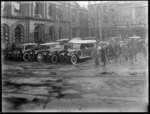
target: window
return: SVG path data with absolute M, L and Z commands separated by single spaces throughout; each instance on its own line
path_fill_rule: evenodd
M 103 6 L 103 11 L 106 12 L 108 11 L 108 9 L 106 5 Z
M 104 25 L 108 24 L 108 17 L 104 17 Z
M 114 11 L 115 9 L 115 5 L 111 5 L 110 8 L 111 11 Z
M 91 19 L 92 23 L 92 26 L 95 27 L 95 19 L 93 18 Z
M 20 12 L 21 10 L 21 3 L 19 2 L 14 2 L 14 7 L 15 11 L 16 11 Z
M 114 17 L 113 15 L 111 18 L 111 24 L 114 25 L 115 25 L 116 19 L 115 15 Z
M 63 35 L 63 29 L 60 25 L 59 30 L 59 39 L 62 39 Z
M 5 25 L 4 23 L 3 28 L 3 43 L 9 43 L 9 29 L 8 25 Z
M 35 7 L 34 5 L 35 11 L 34 9 L 35 13 L 35 14 L 39 14 L 40 12 L 40 7 L 38 3 L 35 3 Z
M 5 2 L 1 2 L 1 10 L 4 10 L 5 6 Z
M 53 8 L 52 9 L 52 4 L 50 4 L 48 8 L 49 14 L 49 16 L 52 16 Z
M 72 11 L 72 22 L 76 22 L 77 12 L 74 8 Z
M 95 8 L 91 7 L 91 14 L 94 14 L 94 9 Z

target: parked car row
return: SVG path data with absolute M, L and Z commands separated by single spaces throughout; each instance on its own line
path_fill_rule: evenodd
M 75 64 L 77 63 L 79 59 L 89 58 L 93 57 L 94 47 L 96 40 L 74 40 L 62 39 L 55 42 L 44 43 L 39 45 L 40 44 L 34 43 L 28 43 L 17 45 L 13 45 L 11 49 L 7 49 L 7 53 L 5 53 L 7 59 L 14 60 L 19 60 L 30 61 L 34 60 L 39 61 L 49 61 L 53 63 L 58 63 L 56 62 L 61 61 L 70 62 L 71 64 Z

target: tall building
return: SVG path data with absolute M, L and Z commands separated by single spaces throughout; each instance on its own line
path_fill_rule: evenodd
M 98 33 L 99 35 L 101 30 L 101 40 L 105 40 L 105 38 L 109 37 L 113 37 L 118 36 L 124 38 L 135 35 L 142 36 L 140 37 L 144 38 L 148 37 L 148 1 L 107 1 L 109 2 L 105 2 L 94 4 L 90 4 L 89 7 L 89 12 L 93 12 L 93 16 L 91 13 L 89 17 L 90 18 L 91 18 L 89 22 L 89 31 L 92 33 L 94 31 L 96 32 L 98 29 Z M 92 24 L 93 22 L 93 26 L 91 25 L 90 26 L 90 22 Z M 93 17 L 93 21 L 92 20 Z M 94 22 L 95 21 L 97 22 Z M 93 29 L 94 28 L 96 29 Z M 100 35 L 98 36 L 99 37 Z
M 89 22 L 80 24 L 84 19 L 88 19 L 87 17 L 88 11 L 81 8 L 80 7 L 76 2 L 58 1 L 37 1 L 29 2 L 23 1 L 25 2 L 16 1 L 12 1 L 10 2 L 1 2 L 1 38 L 2 42 L 7 43 L 13 43 L 13 42 L 17 44 L 31 42 L 39 43 L 43 43 L 52 41 L 56 41 L 58 39 L 66 38 L 70 39 L 74 37 L 77 37 L 86 35 L 88 35 L 83 32 L 87 32 L 84 30 L 89 28 L 87 27 L 88 23 Z M 84 13 L 82 14 L 84 15 L 80 15 L 80 12 Z M 82 17 L 80 19 L 80 16 L 84 16 Z

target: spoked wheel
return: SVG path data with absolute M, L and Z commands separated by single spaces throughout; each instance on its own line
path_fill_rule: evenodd
M 23 56 L 23 60 L 25 61 L 29 61 L 30 57 L 29 53 L 25 53 Z
M 76 55 L 72 55 L 70 60 L 71 64 L 76 64 L 77 62 L 77 56 Z
M 57 63 L 58 59 L 58 56 L 57 55 L 53 55 L 51 58 L 52 63 Z
M 42 54 L 38 54 L 37 58 L 37 62 L 38 60 L 39 62 L 43 60 L 43 58 Z

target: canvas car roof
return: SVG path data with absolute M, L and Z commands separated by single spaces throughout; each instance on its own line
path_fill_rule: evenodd
M 69 41 L 69 39 L 58 39 L 60 40 L 56 40 L 59 41 Z
M 59 42 L 51 42 L 42 44 L 40 45 L 52 45 L 59 44 Z
M 19 44 L 24 46 L 25 45 L 39 45 L 36 43 L 25 43 L 23 44 Z
M 84 44 L 85 43 L 96 43 L 96 40 L 72 40 L 74 41 L 69 41 L 69 43 L 80 43 Z
M 131 36 L 133 37 L 128 37 L 130 38 L 137 39 L 142 37 L 139 36 Z

